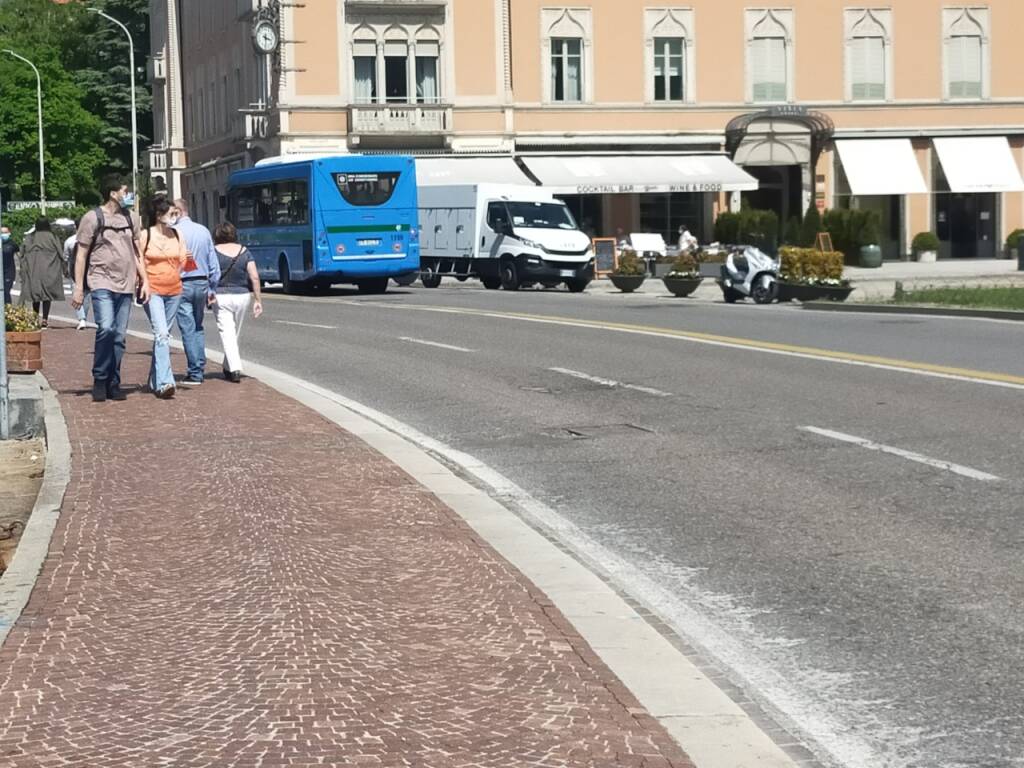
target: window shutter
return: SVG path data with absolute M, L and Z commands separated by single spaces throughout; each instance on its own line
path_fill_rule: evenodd
M 976 36 L 958 36 L 950 39 L 948 45 L 948 57 L 949 95 L 954 98 L 980 98 L 982 94 L 982 83 L 981 40 Z
M 886 79 L 885 54 L 884 40 L 880 37 L 861 37 L 851 41 L 851 56 L 850 54 L 852 95 L 854 99 L 884 99 Z
M 787 97 L 787 69 L 785 40 L 781 38 L 758 38 L 751 41 L 750 54 L 750 64 L 752 72 L 753 94 L 754 101 L 784 101 Z

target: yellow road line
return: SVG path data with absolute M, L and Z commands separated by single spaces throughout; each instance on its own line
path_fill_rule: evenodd
M 710 345 L 869 367 L 1024 390 L 1024 376 L 940 365 L 869 355 L 692 331 L 685 331 L 662 327 L 593 320 L 576 319 L 567 317 L 437 306 L 425 306 L 390 304 L 371 302 L 346 302 L 353 306 L 392 309 L 495 318 L 653 336 Z

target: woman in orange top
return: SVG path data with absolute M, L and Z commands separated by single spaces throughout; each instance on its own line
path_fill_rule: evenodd
M 145 311 L 150 321 L 154 336 L 153 354 L 148 387 L 158 398 L 169 399 L 175 395 L 175 384 L 170 358 L 170 329 L 179 307 L 182 291 L 181 272 L 191 260 L 184 242 L 170 224 L 172 220 L 172 204 L 165 198 L 158 198 L 153 202 L 151 220 L 153 224 L 141 233 L 140 242 L 151 291 L 150 300 L 145 306 Z

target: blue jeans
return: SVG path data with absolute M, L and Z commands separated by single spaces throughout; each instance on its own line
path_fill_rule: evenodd
M 206 364 L 205 349 L 204 317 L 207 306 L 208 281 L 205 279 L 183 280 L 183 289 L 177 315 L 177 321 L 186 355 L 188 366 L 187 374 L 189 379 L 203 381 Z
M 94 353 L 93 377 L 95 382 L 105 384 L 108 391 L 120 387 L 120 369 L 125 347 L 126 334 L 133 297 L 132 293 L 118 293 L 105 289 L 98 289 L 91 293 L 94 318 L 97 325 Z
M 152 293 L 149 302 L 143 307 L 150 321 L 154 337 L 153 353 L 149 381 L 149 386 L 155 393 L 169 386 L 174 387 L 174 380 L 170 357 L 170 329 L 181 300 L 181 295 L 166 296 Z

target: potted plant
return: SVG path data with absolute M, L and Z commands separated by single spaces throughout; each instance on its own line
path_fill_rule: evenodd
M 676 297 L 685 297 L 691 295 L 703 281 L 698 272 L 698 264 L 693 255 L 684 252 L 679 254 L 671 266 L 671 270 L 663 279 L 665 287 Z
M 785 247 L 780 250 L 780 270 L 777 293 L 780 302 L 798 301 L 805 302 L 818 298 L 819 293 L 811 278 L 814 268 L 814 261 L 818 252 L 814 249 L 809 248 Z
M 882 266 L 882 253 L 880 245 L 880 227 L 878 214 L 873 211 L 861 211 L 859 218 L 858 236 L 859 250 L 859 266 L 866 268 L 878 268 Z
M 647 273 L 646 266 L 633 249 L 624 249 L 621 253 L 616 266 L 610 276 L 612 282 L 622 293 L 630 293 L 638 289 L 646 279 Z
M 1019 261 L 1020 257 L 1020 242 L 1022 237 L 1024 237 L 1024 229 L 1014 229 L 1007 237 L 1006 243 L 1007 257 Z
M 912 241 L 912 251 L 915 257 L 918 262 L 931 263 L 937 261 L 937 254 L 940 244 L 938 237 L 933 232 L 922 232 L 915 235 Z
M 7 363 L 7 372 L 21 372 L 30 373 L 42 369 L 41 339 L 42 339 L 41 327 L 38 316 L 30 307 L 22 306 L 6 305 L 4 314 Z

